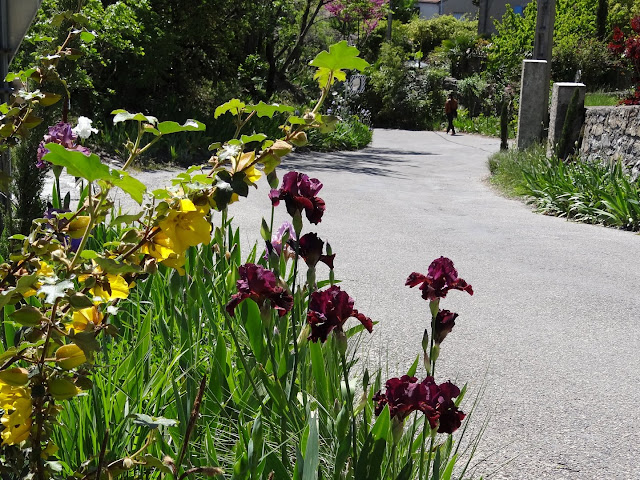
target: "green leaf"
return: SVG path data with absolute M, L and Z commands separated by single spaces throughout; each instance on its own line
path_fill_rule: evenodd
M 344 81 L 346 77 L 344 70 L 354 69 L 362 71 L 369 66 L 368 62 L 358 57 L 360 51 L 355 47 L 350 46 L 344 40 L 329 47 L 329 51 L 321 51 L 310 63 L 310 65 L 319 68 L 313 78 L 317 78 L 322 89 L 329 83 L 330 78 L 332 84 L 334 80 Z
M 214 113 L 214 118 L 216 119 L 225 113 L 230 111 L 234 115 L 238 115 L 240 111 L 244 109 L 246 105 L 238 99 L 232 99 L 222 105 L 217 107 Z
M 324 359 L 321 344 L 318 342 L 309 342 L 309 348 L 312 365 L 312 371 L 319 395 L 319 401 L 325 408 L 329 406 L 328 401 L 331 397 L 329 390 Z
M 390 418 L 390 413 L 388 408 L 384 408 L 382 412 L 378 417 L 370 433 L 375 441 L 376 440 L 383 439 L 390 443 L 392 442 L 392 435 L 390 425 L 391 425 Z
M 133 422 L 134 424 L 143 426 L 147 427 L 151 429 L 156 429 L 161 426 L 165 426 L 172 427 L 178 424 L 177 420 L 160 417 L 153 417 L 145 414 L 139 413 L 135 413 L 128 416 L 134 419 Z
M 305 125 L 306 123 L 306 121 L 302 118 L 298 116 L 291 116 L 286 120 L 292 125 Z
M 206 127 L 203 123 L 193 119 L 188 119 L 182 126 L 176 122 L 170 121 L 166 121 L 160 122 L 157 126 L 158 131 L 162 134 L 170 134 L 178 132 L 193 131 L 205 131 Z
M 86 249 L 80 253 L 81 258 L 90 260 L 93 259 L 97 258 L 99 255 L 96 251 L 92 250 L 88 250 Z
M 25 326 L 33 326 L 38 325 L 43 318 L 43 316 L 40 310 L 32 306 L 27 305 L 15 311 L 9 315 L 9 318 L 16 323 Z
M 244 145 L 245 144 L 253 142 L 261 142 L 263 141 L 268 137 L 264 134 L 260 133 L 249 136 L 245 135 L 241 135 L 241 141 Z
M 113 185 L 120 188 L 139 204 L 142 203 L 144 193 L 146 192 L 146 186 L 141 182 L 124 171 L 116 170 L 111 170 L 111 177 L 109 180 Z
M 441 457 L 440 448 L 437 448 L 435 457 L 433 465 L 433 472 L 432 479 L 430 480 L 440 480 L 440 469 Z
M 457 460 L 457 454 L 454 454 L 447 465 L 442 475 L 441 480 L 450 480 L 452 475 L 455 464 Z
M 318 476 L 319 456 L 319 443 L 318 420 L 317 412 L 312 411 L 309 418 L 309 434 L 307 439 L 304 457 L 304 464 L 302 480 L 317 480 Z
M 102 163 L 97 155 L 93 154 L 87 156 L 81 152 L 68 150 L 59 144 L 49 143 L 44 146 L 50 151 L 43 158 L 53 164 L 65 167 L 70 175 L 83 178 L 91 182 L 97 180 L 111 178 L 111 172 L 108 166 Z
M 76 292 L 68 297 L 69 302 L 73 308 L 78 309 L 88 308 L 93 306 L 93 303 L 91 299 L 82 293 Z
M 56 103 L 61 99 L 61 95 L 57 94 L 49 93 L 45 93 L 43 98 L 40 99 L 39 103 L 43 106 L 50 106 Z
M 144 212 L 140 212 L 136 214 L 127 214 L 119 215 L 109 223 L 113 226 L 121 224 L 130 224 L 140 219 Z
M 362 71 L 369 66 L 368 62 L 358 57 L 360 51 L 355 47 L 349 46 L 346 39 L 336 44 L 331 45 L 328 52 L 324 51 L 320 52 L 310 63 L 311 66 L 328 69 L 334 71 L 345 69 L 355 69 Z
M 100 267 L 105 273 L 112 274 L 136 273 L 141 271 L 140 267 L 133 265 L 125 263 L 121 263 L 109 258 L 96 257 L 94 260 Z
M 96 37 L 96 36 L 94 32 L 87 31 L 83 31 L 80 35 L 81 38 L 83 42 L 88 43 L 93 41 Z
M 267 352 L 265 344 L 259 307 L 252 299 L 246 299 L 236 310 L 237 314 L 245 328 L 251 347 L 256 359 L 261 363 L 266 363 L 267 359 Z M 275 372 L 275 364 L 271 367 Z
M 158 123 L 157 117 L 145 115 L 141 113 L 137 113 L 133 114 L 126 111 L 122 109 L 118 109 L 111 112 L 114 116 L 113 123 L 115 124 L 120 122 L 132 120 L 150 123 L 150 124 L 155 125 Z
M 255 111 L 258 117 L 267 117 L 271 118 L 277 113 L 288 112 L 292 112 L 296 110 L 293 107 L 285 105 L 275 104 L 267 104 L 261 101 L 256 105 L 247 105 L 246 108 L 247 111 Z
M 415 376 L 417 369 L 419 363 L 420 355 L 417 355 L 415 360 L 411 367 L 410 368 L 407 373 L 407 375 L 411 377 Z

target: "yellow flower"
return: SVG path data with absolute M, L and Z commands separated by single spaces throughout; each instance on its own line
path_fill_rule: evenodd
M 71 326 L 75 331 L 84 331 L 87 327 L 88 323 L 90 322 L 94 325 L 99 325 L 102 320 L 102 315 L 95 306 L 93 306 L 73 312 Z
M 126 299 L 129 293 L 129 285 L 122 276 L 113 274 L 106 274 L 106 281 L 109 285 L 110 293 L 104 284 L 98 283 L 89 291 L 95 296 L 100 297 L 103 301 L 107 302 L 117 298 Z
M 0 408 L 5 411 L 0 419 L 0 423 L 4 426 L 4 430 L 0 434 L 2 441 L 2 445 L 12 445 L 20 443 L 28 438 L 30 433 L 32 405 L 31 400 L 31 396 L 28 388 L 20 387 L 16 387 L 0 382 Z
M 35 273 L 37 277 L 41 278 L 42 277 L 55 277 L 55 272 L 51 266 L 40 259 L 39 263 L 40 267 Z M 36 288 L 31 288 L 24 293 L 23 296 L 24 298 L 28 298 L 37 294 L 37 290 L 42 286 L 42 282 L 37 282 L 32 285 Z
M 173 244 L 167 235 L 160 231 L 153 236 L 151 240 L 145 243 L 141 248 L 141 252 L 144 254 L 148 254 L 160 261 L 164 260 L 177 253 L 173 249 Z
M 170 241 L 172 246 L 172 250 L 178 255 L 182 254 L 191 246 L 210 242 L 211 225 L 203 215 L 189 199 L 182 199 L 180 202 L 180 207 L 179 211 L 173 210 L 170 211 L 167 218 L 158 223 L 162 231 Z
M 168 258 L 163 260 L 161 263 L 171 268 L 176 269 L 181 276 L 185 274 L 184 266 L 186 261 L 186 254 L 171 254 Z

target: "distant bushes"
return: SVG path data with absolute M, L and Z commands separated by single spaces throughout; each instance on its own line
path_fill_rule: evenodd
M 432 129 L 438 127 L 444 116 L 444 104 L 446 97 L 443 87 L 443 80 L 446 75 L 445 71 L 438 69 L 418 69 L 407 65 L 405 54 L 401 48 L 385 44 L 381 48 L 379 60 L 370 73 L 369 84 L 362 98 L 367 108 L 371 111 L 372 121 L 375 126 L 390 128 L 400 128 L 413 130 Z

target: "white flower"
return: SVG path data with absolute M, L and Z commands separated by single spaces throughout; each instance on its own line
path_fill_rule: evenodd
M 98 133 L 98 129 L 92 128 L 92 120 L 81 115 L 78 119 L 78 123 L 76 127 L 72 129 L 73 133 L 74 133 L 83 139 L 87 139 L 92 133 Z

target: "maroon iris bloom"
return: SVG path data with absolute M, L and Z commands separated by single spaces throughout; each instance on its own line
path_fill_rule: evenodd
M 389 406 L 391 416 L 403 421 L 411 412 L 418 411 L 424 413 L 432 429 L 438 427 L 438 433 L 452 433 L 460 427 L 461 421 L 465 418 L 465 414 L 457 408 L 453 399 L 460 395 L 460 389 L 449 381 L 438 385 L 434 382 L 434 378 L 430 376 L 426 377 L 422 382 L 418 382 L 417 378 L 405 375 L 401 377 L 389 379 L 386 383 L 386 393 L 377 392 L 373 398 L 376 403 L 375 410 L 376 416 L 381 413 L 385 405 Z
M 434 342 L 439 345 L 451 331 L 455 325 L 455 320 L 459 315 L 448 310 L 440 310 L 437 315 L 435 321 L 433 337 L 434 335 Z
M 335 254 L 329 255 L 323 255 L 324 241 L 319 238 L 316 233 L 308 233 L 301 237 L 298 245 L 299 249 L 299 254 L 305 261 L 308 266 L 312 268 L 320 261 L 326 264 L 329 268 L 334 269 L 333 262 Z
M 312 223 L 317 224 L 320 222 L 325 209 L 325 204 L 324 200 L 316 196 L 322 187 L 322 183 L 317 179 L 310 179 L 307 175 L 292 171 L 284 175 L 280 190 L 272 189 L 269 195 L 273 206 L 278 206 L 281 199 L 284 200 L 289 214 L 293 217 L 296 213 L 304 210 L 308 219 Z
M 412 287 L 419 285 L 422 292 L 422 297 L 426 300 L 432 301 L 438 298 L 444 298 L 449 290 L 453 289 L 458 290 L 465 291 L 473 296 L 473 289 L 466 281 L 458 277 L 458 273 L 452 261 L 445 257 L 440 257 L 432 262 L 428 269 L 428 273 L 426 276 L 416 272 L 411 273 L 407 280 L 405 285 Z
M 43 158 L 50 151 L 44 147 L 48 143 L 56 143 L 61 145 L 68 149 L 79 151 L 87 155 L 91 153 L 88 149 L 80 145 L 76 145 L 77 135 L 73 132 L 70 124 L 62 122 L 60 122 L 53 126 L 49 127 L 48 133 L 44 135 L 43 141 L 39 144 L 37 152 L 37 162 L 36 166 L 41 169 L 46 168 L 48 164 Z
M 234 294 L 226 306 L 227 312 L 232 316 L 237 305 L 248 298 L 253 300 L 262 308 L 268 300 L 270 303 L 271 307 L 277 311 L 279 316 L 283 316 L 292 309 L 293 301 L 293 297 L 281 287 L 277 286 L 277 282 L 275 274 L 271 271 L 259 265 L 249 263 L 239 267 L 240 278 L 237 282 L 238 293 Z
M 344 324 L 348 318 L 353 317 L 360 321 L 365 328 L 371 333 L 373 328 L 373 321 L 353 308 L 354 302 L 351 297 L 337 286 L 332 286 L 328 289 L 323 291 L 316 291 L 312 293 L 309 303 L 309 311 L 307 315 L 307 320 L 311 328 L 311 333 L 308 339 L 315 342 L 320 341 L 325 342 L 329 334 L 334 330 L 341 331 Z

